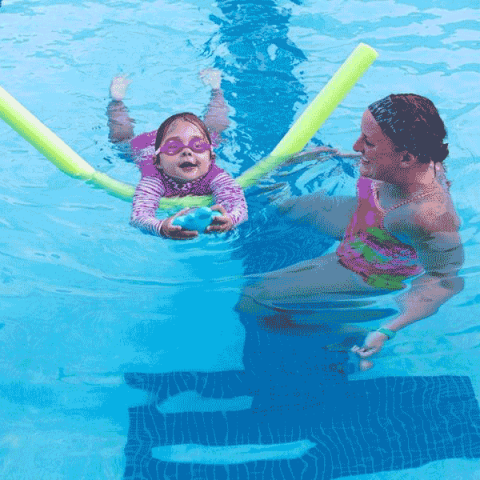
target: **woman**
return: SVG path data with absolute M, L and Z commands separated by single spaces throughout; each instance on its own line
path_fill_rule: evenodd
M 289 328 L 301 330 L 302 316 L 312 322 L 315 316 L 308 310 L 327 301 L 349 300 L 381 295 L 405 289 L 404 279 L 410 278 L 411 287 L 395 297 L 400 309 L 398 315 L 390 319 L 378 330 L 368 334 L 362 347 L 355 346 L 352 350 L 364 359 L 380 351 L 385 341 L 394 336 L 395 332 L 416 321 L 434 314 L 443 303 L 463 289 L 463 278 L 456 276 L 463 262 L 463 250 L 458 233 L 459 223 L 448 189 L 442 164 L 448 153 L 448 144 L 443 143 L 446 133 L 444 125 L 433 103 L 424 97 L 412 94 L 391 95 L 370 105 L 363 115 L 360 135 L 353 147 L 361 156 L 357 198 L 330 198 L 317 194 L 290 200 L 280 208 L 294 219 L 311 223 L 323 232 L 342 240 L 336 252 L 264 275 L 260 281 L 246 288 L 238 309 L 269 320 L 263 324 L 273 325 L 276 313 Z M 371 363 L 364 360 L 360 368 L 370 368 Z M 316 329 L 310 324 L 309 333 Z

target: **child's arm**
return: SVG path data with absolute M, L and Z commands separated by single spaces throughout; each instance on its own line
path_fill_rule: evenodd
M 131 81 L 126 78 L 126 75 L 121 75 L 113 78 L 110 87 L 110 95 L 112 99 L 107 108 L 108 123 L 109 131 L 109 140 L 113 143 L 127 142 L 134 137 L 134 132 L 133 128 L 134 120 L 128 116 L 128 110 L 122 101 L 125 96 L 127 88 Z
M 222 217 L 213 217 L 212 225 L 207 228 L 206 232 L 213 232 L 226 231 L 231 229 L 248 219 L 248 210 L 243 190 L 235 181 L 231 176 L 224 172 L 213 179 L 211 186 L 216 205 L 211 208 L 222 213 Z
M 198 232 L 182 229 L 180 226 L 172 225 L 172 221 L 177 217 L 186 213 L 186 209 L 172 216 L 165 219 L 157 219 L 155 215 L 157 210 L 160 198 L 164 195 L 165 191 L 164 185 L 159 178 L 147 176 L 142 178 L 136 188 L 133 200 L 133 204 L 130 224 L 135 227 L 139 228 L 142 232 L 158 236 L 162 236 L 174 239 L 189 239 L 197 236 Z
M 136 188 L 133 200 L 132 213 L 131 212 L 130 224 L 144 232 L 154 235 L 161 236 L 161 229 L 163 221 L 155 217 L 160 198 L 164 195 L 165 191 L 163 184 L 160 180 L 154 177 L 143 177 L 140 181 Z
M 211 86 L 212 89 L 210 102 L 207 107 L 207 111 L 204 117 L 204 123 L 211 132 L 215 132 L 219 135 L 229 126 L 230 122 L 228 115 L 229 108 L 225 100 L 221 86 L 221 74 L 220 70 L 211 68 L 200 72 L 200 77 L 205 84 Z

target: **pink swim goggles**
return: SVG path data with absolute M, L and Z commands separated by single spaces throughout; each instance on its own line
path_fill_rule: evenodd
M 155 155 L 158 155 L 159 153 L 163 153 L 170 156 L 173 156 L 177 154 L 185 148 L 190 148 L 193 152 L 198 153 L 203 153 L 209 149 L 214 146 L 206 142 L 202 139 L 198 137 L 193 137 L 188 144 L 189 145 L 185 145 L 179 140 L 170 140 L 160 147 L 155 151 Z

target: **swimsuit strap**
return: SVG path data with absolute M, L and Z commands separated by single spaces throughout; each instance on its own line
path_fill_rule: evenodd
M 388 213 L 394 210 L 399 207 L 407 204 L 410 203 L 415 200 L 421 198 L 430 194 L 434 192 L 433 191 L 429 192 L 424 192 L 413 197 L 409 199 L 407 199 L 387 209 L 383 209 L 378 202 L 378 190 L 376 182 L 372 182 L 373 187 L 374 191 L 374 197 L 377 204 L 380 209 L 384 211 L 384 217 Z

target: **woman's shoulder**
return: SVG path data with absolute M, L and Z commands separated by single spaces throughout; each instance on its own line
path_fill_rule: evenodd
M 460 225 L 460 220 L 455 210 L 449 191 L 440 186 L 428 193 L 390 212 L 385 220 L 389 230 L 393 230 L 398 233 L 400 230 L 426 234 L 442 232 L 458 232 Z

